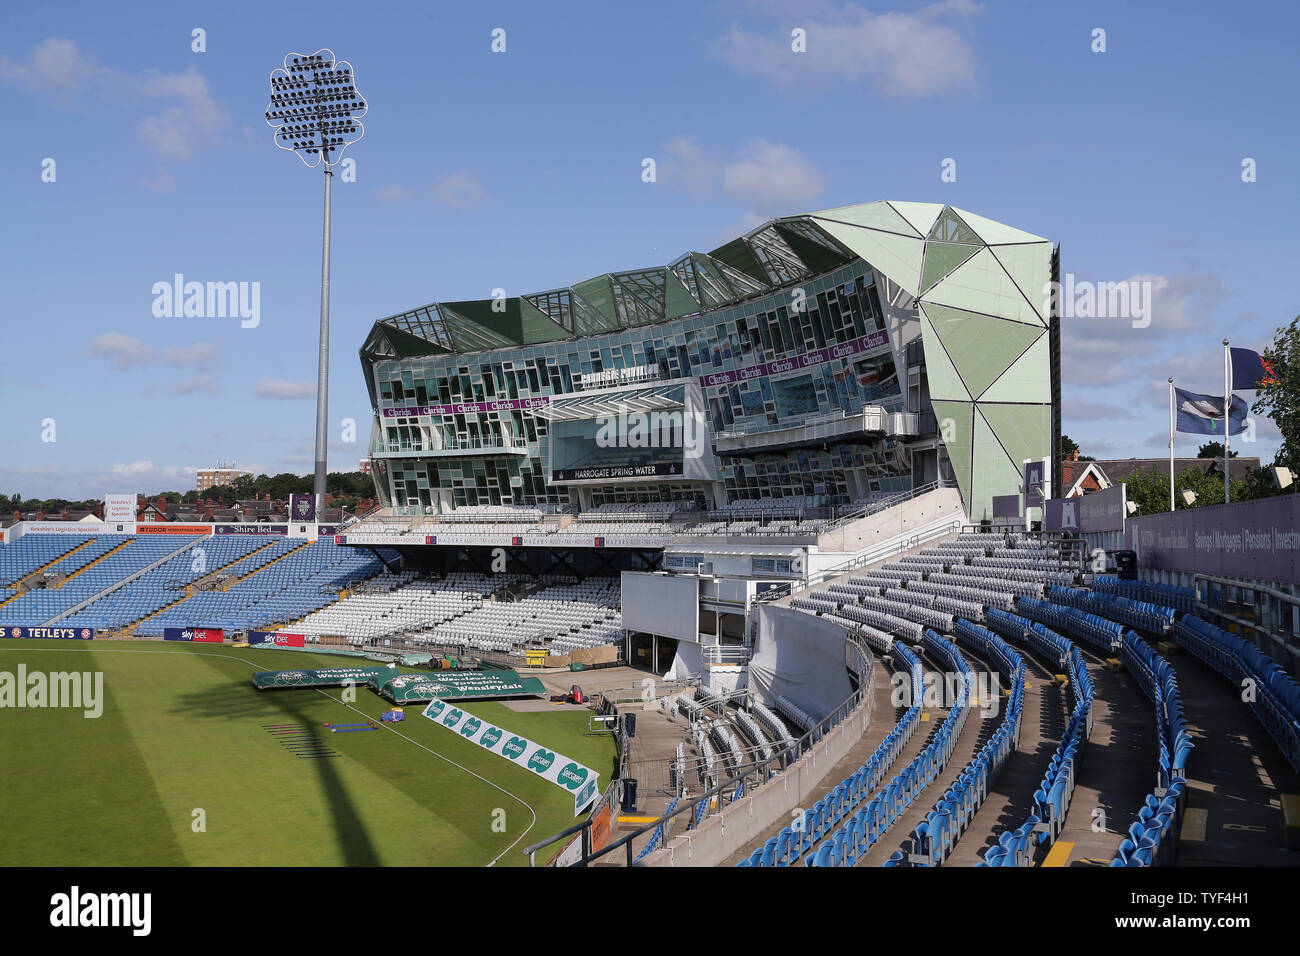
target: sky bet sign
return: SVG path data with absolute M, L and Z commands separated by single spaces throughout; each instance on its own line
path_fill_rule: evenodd
M 164 640 L 169 641 L 200 642 L 209 643 L 222 643 L 224 639 L 224 633 L 223 629 L 199 628 L 186 628 L 166 627 L 164 631 Z
M 10 626 L 0 629 L 0 634 L 7 638 L 22 639 L 77 639 L 88 640 L 93 639 L 95 630 L 91 628 L 59 627 L 38 627 Z

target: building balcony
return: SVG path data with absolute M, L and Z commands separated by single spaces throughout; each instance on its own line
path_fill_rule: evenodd
M 370 453 L 372 457 L 403 458 L 456 457 L 477 456 L 510 455 L 528 456 L 528 444 L 521 439 L 501 436 L 479 437 L 481 438 L 450 439 L 437 443 L 386 441 L 379 440 L 372 443 Z

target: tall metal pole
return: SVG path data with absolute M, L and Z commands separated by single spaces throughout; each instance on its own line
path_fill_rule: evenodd
M 320 322 L 315 448 L 315 469 L 314 492 L 317 521 L 324 521 L 327 468 L 329 332 L 331 238 L 331 198 L 333 174 L 329 163 L 323 162 L 325 180 Z M 322 146 L 322 157 L 326 149 Z
M 1224 436 L 1224 482 L 1225 486 L 1224 503 L 1230 503 L 1230 435 L 1232 392 L 1231 369 L 1229 355 L 1229 341 L 1226 337 L 1223 341 L 1224 351 L 1224 379 L 1225 383 L 1224 392 L 1225 409 L 1224 416 L 1225 431 Z
M 1169 442 L 1169 473 L 1170 507 L 1171 512 L 1175 511 L 1175 494 L 1174 457 L 1175 435 L 1175 399 L 1174 380 L 1171 376 L 1168 380 L 1169 386 L 1170 433 Z

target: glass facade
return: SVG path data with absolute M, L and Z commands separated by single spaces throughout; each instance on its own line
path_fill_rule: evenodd
M 873 273 L 861 259 L 790 288 L 704 313 L 594 336 L 481 352 L 375 360 L 372 365 L 381 438 L 371 455 L 390 458 L 394 505 L 428 507 L 443 498 L 453 505 L 569 503 L 568 489 L 545 485 L 549 470 L 547 430 L 556 426 L 518 406 L 527 400 L 575 393 L 583 374 L 644 366 L 657 367 L 660 379 L 696 378 L 702 386 L 712 433 L 753 431 L 859 412 L 865 402 L 901 411 L 903 400 L 887 334 L 881 334 L 864 350 L 862 339 L 886 329 Z M 719 459 L 719 470 L 729 499 L 815 495 L 848 500 L 852 493 L 844 471 L 858 468 L 874 490 L 893 491 L 909 487 L 911 467 L 904 447 L 881 440 Z M 808 365 L 807 355 L 856 343 L 860 349 Z M 671 495 L 671 484 L 640 489 L 638 494 Z M 631 295 L 618 307 L 638 322 Z M 472 455 L 455 455 L 457 449 L 475 449 Z

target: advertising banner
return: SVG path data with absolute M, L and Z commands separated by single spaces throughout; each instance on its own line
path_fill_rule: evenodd
M 1105 490 L 1077 497 L 1061 499 L 1048 499 L 1044 504 L 1044 531 L 1069 530 L 1084 533 L 1119 531 L 1124 529 L 1126 513 L 1126 485 L 1120 484 Z
M 280 524 L 250 523 L 217 524 L 213 526 L 213 534 L 224 535 L 230 534 L 275 535 L 287 535 L 289 526 Z
M 342 667 L 301 670 L 263 671 L 254 673 L 251 678 L 254 686 L 259 689 L 301 688 L 350 685 L 355 686 L 367 683 L 378 674 L 392 670 L 385 667 Z
M 7 626 L 0 628 L 0 636 L 16 639 L 71 639 L 90 640 L 94 638 L 95 629 L 82 627 Z
M 796 357 L 783 359 L 738 369 L 707 374 L 699 377 L 700 385 L 707 386 L 725 384 L 784 373 L 824 363 L 833 359 L 854 356 L 889 344 L 888 332 L 881 330 L 848 342 L 806 352 Z
M 1031 460 L 1023 462 L 1023 477 L 1026 507 L 1041 507 L 1044 500 L 1043 492 L 1047 483 L 1046 474 L 1046 461 L 1041 460 Z
M 459 414 L 473 414 L 489 411 L 512 410 L 526 410 L 550 405 L 550 398 L 546 396 L 523 399 L 505 399 L 482 402 L 384 408 L 383 417 L 428 416 L 437 416 Z
M 290 495 L 290 517 L 292 521 L 311 522 L 316 520 L 316 503 L 314 494 L 295 493 Z
M 248 640 L 250 644 L 267 644 L 279 646 L 302 648 L 306 645 L 304 635 L 273 631 L 252 630 L 248 632 Z
M 193 536 L 198 535 L 208 536 L 212 531 L 214 526 L 205 524 L 178 524 L 163 522 L 140 522 L 136 528 L 136 533 L 141 535 L 150 534 L 185 535 Z
M 105 523 L 134 522 L 136 518 L 136 510 L 137 498 L 135 494 L 107 494 L 104 499 L 104 515 L 103 519 Z
M 666 477 L 681 476 L 684 471 L 684 463 L 680 460 L 674 461 L 663 461 L 651 464 L 623 466 L 611 466 L 588 468 L 552 469 L 552 481 L 559 482 L 601 480 L 625 478 Z
M 197 642 L 206 643 L 222 643 L 224 639 L 224 630 L 209 628 L 187 628 L 165 627 L 164 632 L 164 640 L 169 641 Z
M 533 772 L 574 795 L 574 815 L 577 816 L 599 796 L 599 773 L 528 739 L 475 717 L 469 713 L 444 701 L 435 699 L 423 710 L 423 715 L 437 724 Z
M 996 495 L 992 497 L 993 518 L 1016 518 L 1021 517 L 1020 495 Z
M 1287 583 L 1300 583 L 1300 495 L 1286 494 L 1264 499 L 1181 510 L 1176 512 L 1129 519 L 1124 537 L 1128 548 L 1138 553 L 1138 567 Z
M 536 677 L 522 677 L 514 670 L 486 670 L 482 671 L 434 672 L 421 672 L 383 677 L 371 682 L 381 695 L 397 703 L 432 700 L 436 698 L 457 699 L 500 697 L 545 696 L 546 688 Z

